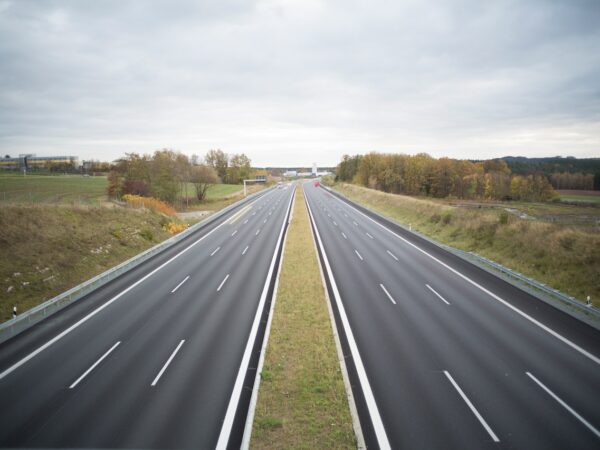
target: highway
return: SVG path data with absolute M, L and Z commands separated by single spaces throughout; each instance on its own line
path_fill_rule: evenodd
M 369 448 L 434 449 L 600 449 L 600 332 L 555 309 L 517 288 L 417 236 L 342 199 L 323 188 L 307 183 L 304 188 L 320 255 L 364 435 Z
M 290 188 L 272 189 L 236 208 L 223 218 L 215 220 L 175 245 L 105 286 L 0 346 L 0 447 L 38 448 L 236 448 L 240 445 L 268 310 L 294 190 Z

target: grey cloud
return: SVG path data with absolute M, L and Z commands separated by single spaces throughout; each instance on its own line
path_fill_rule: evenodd
M 170 1 L 47 1 L 22 1 L 0 4 L 0 149 L 2 153 L 67 151 L 85 157 L 111 159 L 126 151 L 150 151 L 163 145 L 201 154 L 216 145 L 232 152 L 246 151 L 257 164 L 307 164 L 316 159 L 335 165 L 341 154 L 371 150 L 415 152 L 422 151 L 458 157 L 498 156 L 510 153 L 600 155 L 600 9 L 598 1 L 440 1 L 435 2 L 261 1 L 174 2 Z

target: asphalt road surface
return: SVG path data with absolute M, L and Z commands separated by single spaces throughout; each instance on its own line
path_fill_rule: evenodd
M 255 373 L 252 368 L 258 357 L 273 281 L 294 188 L 272 190 L 194 233 L 189 237 L 90 295 L 0 346 L 0 446 L 34 448 L 211 448 L 239 447 Z
M 600 449 L 600 333 L 511 285 L 420 238 L 372 214 L 368 215 L 323 188 L 304 184 L 332 302 L 364 434 L 368 447 L 419 449 Z

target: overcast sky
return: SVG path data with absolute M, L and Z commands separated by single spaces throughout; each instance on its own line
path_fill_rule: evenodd
M 126 152 L 148 153 L 164 147 L 202 155 L 214 147 L 230 153 L 245 152 L 256 166 L 336 165 L 343 154 L 364 153 L 371 150 L 463 158 L 490 158 L 508 155 L 600 157 L 600 0 L 530 1 L 445 0 L 435 1 L 268 0 L 162 1 L 0 0 L 0 152 L 14 156 L 20 153 L 71 154 L 87 159 L 113 160 Z

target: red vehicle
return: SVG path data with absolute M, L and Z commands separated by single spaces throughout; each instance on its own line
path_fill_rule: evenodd
M 320 182 L 319 180 L 315 180 L 314 183 L 314 187 L 318 187 L 320 186 Z

